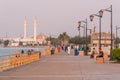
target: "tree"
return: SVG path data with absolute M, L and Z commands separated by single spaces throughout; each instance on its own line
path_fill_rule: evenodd
M 58 38 L 61 42 L 63 44 L 67 44 L 69 40 L 70 37 L 69 36 L 66 32 L 64 32 L 58 36 Z
M 77 36 L 70 38 L 69 43 L 78 44 L 84 44 L 84 39 L 79 37 L 80 36 Z
M 120 62 L 120 55 L 119 51 L 120 53 L 120 48 L 115 48 L 117 49 L 113 49 L 112 52 L 113 60 L 116 60 L 114 61 Z
M 9 40 L 5 40 L 4 42 L 4 46 L 7 47 L 9 43 Z
M 60 40 L 57 38 L 51 37 L 51 36 L 45 40 L 52 42 L 50 43 L 53 45 L 59 45 L 60 44 Z
M 69 43 L 78 44 L 85 44 L 86 40 L 86 37 L 82 37 L 77 36 L 70 38 Z M 91 36 L 88 36 L 87 39 L 87 40 L 88 45 L 91 41 Z
M 91 36 L 90 34 L 87 38 L 87 43 L 90 44 L 91 42 Z

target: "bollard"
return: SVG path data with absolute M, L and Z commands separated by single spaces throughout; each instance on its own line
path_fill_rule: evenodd
M 51 53 L 50 48 L 47 48 L 46 54 L 47 53 L 49 56 Z
M 0 72 L 2 72 L 2 65 L 0 60 Z
M 97 64 L 104 63 L 104 58 L 102 57 L 98 57 L 97 56 L 96 61 Z
M 0 72 L 2 72 L 2 63 L 0 59 Z
M 108 59 L 108 54 L 106 53 L 104 53 L 103 58 L 104 56 L 104 61 L 107 61 Z
M 58 48 L 56 46 L 55 51 L 55 53 L 58 53 Z
M 84 56 L 84 51 L 79 51 L 79 55 L 81 56 Z

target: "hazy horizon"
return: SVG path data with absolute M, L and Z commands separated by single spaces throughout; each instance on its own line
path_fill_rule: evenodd
M 119 28 L 120 24 L 120 18 L 119 20 L 120 14 L 120 4 L 119 6 L 120 1 L 118 0 L 112 1 L 114 0 L 0 0 L 0 37 L 5 37 L 7 33 L 8 38 L 9 37 L 23 37 L 24 19 L 25 15 L 26 16 L 27 22 L 27 36 L 29 36 L 33 34 L 33 24 L 34 16 L 38 17 L 37 18 L 37 34 L 41 33 L 46 34 L 48 34 L 52 36 L 57 36 L 61 33 L 66 32 L 69 36 L 73 36 L 78 35 L 78 28 L 77 30 L 79 20 L 85 20 L 87 17 L 88 21 L 88 28 L 90 28 L 94 25 L 96 25 L 96 29 L 98 32 L 99 26 L 99 20 L 96 16 L 93 22 L 90 22 L 89 17 L 91 14 L 95 14 L 101 9 L 105 9 L 111 6 L 110 5 L 114 6 L 113 7 L 113 30 L 115 33 L 115 28 L 116 24 Z M 106 12 L 104 12 L 102 20 L 102 32 L 110 32 L 110 13 Z M 83 31 L 83 30 L 81 27 L 81 36 Z M 119 30 L 118 33 L 119 35 Z

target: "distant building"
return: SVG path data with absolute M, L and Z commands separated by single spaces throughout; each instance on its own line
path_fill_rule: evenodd
M 101 49 L 102 49 L 104 53 L 106 53 L 110 54 L 111 42 L 111 33 L 109 32 L 101 32 Z M 95 30 L 96 26 L 95 25 L 92 27 L 91 36 L 91 43 L 90 47 L 91 45 L 91 49 L 89 53 L 90 55 L 91 53 L 91 52 L 93 49 L 94 47 L 97 51 L 98 53 L 99 51 L 99 38 L 100 40 L 99 36 L 99 32 L 95 32 L 97 31 Z M 112 44 L 113 46 L 112 47 L 114 48 L 114 42 L 115 38 L 113 33 L 112 40 L 113 38 L 113 43 Z
M 16 47 L 14 46 L 19 46 L 23 45 L 24 46 L 29 45 L 27 44 L 33 45 L 46 44 L 47 43 L 46 38 L 50 37 L 48 36 L 50 35 L 40 34 L 36 36 L 36 40 L 34 40 L 34 37 L 20 38 L 3 38 L 1 39 L 2 41 L 9 40 L 9 45 L 7 45 L 11 47 L 13 46 Z M 3 44 L 0 45 L 1 46 L 3 46 Z
M 101 35 L 101 46 L 106 47 L 110 46 L 111 45 L 111 34 L 109 33 L 102 32 Z M 98 47 L 99 45 L 99 33 L 93 33 L 91 34 L 91 38 L 92 42 L 91 40 L 92 44 L 91 42 L 92 46 Z M 114 40 L 114 35 L 112 38 Z M 114 45 L 114 41 L 113 42 L 113 47 Z
M 101 47 L 104 52 L 109 53 L 109 52 L 111 45 L 111 33 L 110 32 L 106 33 L 107 32 L 101 32 Z M 99 33 L 95 32 L 92 32 L 91 37 L 91 45 L 92 49 L 94 46 L 97 50 L 98 52 L 99 46 L 99 41 L 100 37 L 99 39 Z M 112 38 L 113 40 L 113 44 L 112 42 L 114 48 L 114 33 Z
M 34 27 L 33 31 L 34 30 L 33 36 L 31 37 L 27 37 L 27 22 L 26 17 L 25 15 L 24 22 L 24 34 L 23 38 L 7 38 L 7 37 L 5 38 L 1 38 L 1 40 L 6 41 L 4 40 L 9 40 L 9 42 L 8 46 L 11 46 L 9 47 L 14 46 L 21 46 L 34 45 L 46 44 L 47 43 L 46 38 L 47 38 L 50 36 L 48 35 L 41 34 L 37 35 L 37 19 L 38 18 L 34 17 L 34 24 L 33 29 Z M 0 44 L 0 46 L 4 46 L 4 44 Z

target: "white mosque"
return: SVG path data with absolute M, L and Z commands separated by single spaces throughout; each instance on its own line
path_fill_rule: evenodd
M 26 36 L 27 34 L 27 25 L 26 16 L 24 19 L 24 34 L 23 38 L 2 38 L 2 40 L 9 40 L 10 42 L 9 46 L 19 46 L 19 43 L 22 42 L 24 46 L 25 45 L 29 43 L 30 44 L 37 44 L 37 43 L 41 44 L 46 42 L 46 38 L 50 36 L 48 35 L 41 34 L 37 35 L 37 19 L 35 15 L 34 20 L 34 32 L 32 37 L 28 37 Z

